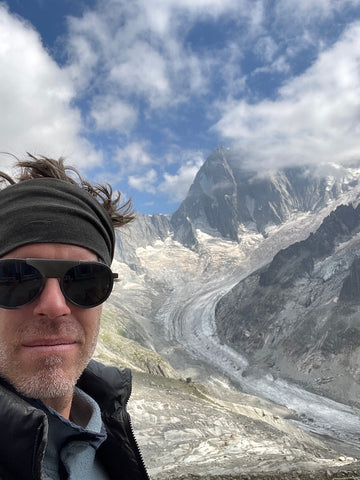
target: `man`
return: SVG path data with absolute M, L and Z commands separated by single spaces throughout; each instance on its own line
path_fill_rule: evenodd
M 113 199 L 111 186 L 92 186 L 81 178 L 75 169 L 64 166 L 63 161 L 32 157 L 29 161 L 17 161 L 20 172 L 17 182 L 5 174 L 0 172 L 0 178 L 11 184 L 0 191 L 0 480 L 95 480 L 115 479 L 138 480 L 149 479 L 133 434 L 126 405 L 130 395 L 131 383 L 130 371 L 107 367 L 91 360 L 98 337 L 102 304 L 111 292 L 115 275 L 110 270 L 115 244 L 114 227 L 122 226 L 133 219 L 129 203 L 119 207 L 120 195 Z

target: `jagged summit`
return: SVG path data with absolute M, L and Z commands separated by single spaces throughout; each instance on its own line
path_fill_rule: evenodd
M 195 228 L 236 241 L 239 240 L 239 226 L 245 226 L 264 234 L 268 226 L 281 224 L 295 212 L 302 212 L 318 210 L 350 188 L 349 174 L 336 177 L 323 177 L 310 175 L 308 168 L 304 167 L 288 168 L 260 176 L 257 172 L 245 170 L 242 165 L 241 158 L 230 149 L 223 147 L 218 147 L 208 158 L 198 172 L 187 196 L 178 209 L 172 216 L 171 221 L 175 234 L 175 238 L 188 246 L 196 242 Z
M 220 146 L 213 151 L 198 172 L 189 190 L 188 194 L 176 212 L 171 215 L 156 214 L 151 216 L 138 214 L 136 222 L 131 227 L 131 234 L 118 235 L 118 248 L 127 263 L 132 263 L 129 254 L 132 245 L 141 246 L 152 245 L 158 240 L 162 241 L 169 237 L 190 249 L 196 248 L 198 244 L 198 229 L 214 237 L 240 242 L 243 229 L 267 236 L 269 228 L 283 224 L 287 220 L 298 213 L 319 211 L 330 202 L 339 198 L 344 192 L 351 191 L 355 185 L 359 183 L 360 174 L 357 170 L 332 168 L 333 175 L 322 176 L 311 174 L 309 167 L 295 167 L 272 172 L 265 172 L 261 175 L 257 172 L 246 170 L 243 166 L 239 154 L 226 147 Z

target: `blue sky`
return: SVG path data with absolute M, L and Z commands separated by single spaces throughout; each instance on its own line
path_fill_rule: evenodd
M 237 151 L 242 163 L 261 174 L 286 166 L 304 164 L 327 170 L 334 164 L 347 164 L 360 159 L 360 0 L 116 0 L 0 0 L 0 151 L 12 152 L 22 158 L 27 151 L 54 157 L 64 156 L 92 181 L 108 181 L 127 197 L 132 197 L 135 209 L 143 213 L 169 213 L 175 211 L 205 159 L 218 144 L 228 146 Z M 9 168 L 13 160 L 2 154 L 0 160 L 2 169 Z

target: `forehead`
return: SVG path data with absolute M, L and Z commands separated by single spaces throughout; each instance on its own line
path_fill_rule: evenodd
M 17 248 L 5 254 L 2 258 L 35 258 L 58 259 L 89 261 L 94 261 L 98 260 L 97 255 L 92 251 L 84 247 L 69 244 L 53 243 L 31 243 Z

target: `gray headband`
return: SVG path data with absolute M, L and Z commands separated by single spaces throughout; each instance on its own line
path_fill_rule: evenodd
M 114 229 L 109 215 L 98 201 L 89 193 L 78 186 L 65 181 L 52 178 L 39 178 L 18 183 L 10 186 L 0 191 L 0 257 L 18 247 L 32 243 L 58 243 L 71 244 L 87 248 L 99 255 L 109 266 L 113 258 L 115 241 Z

